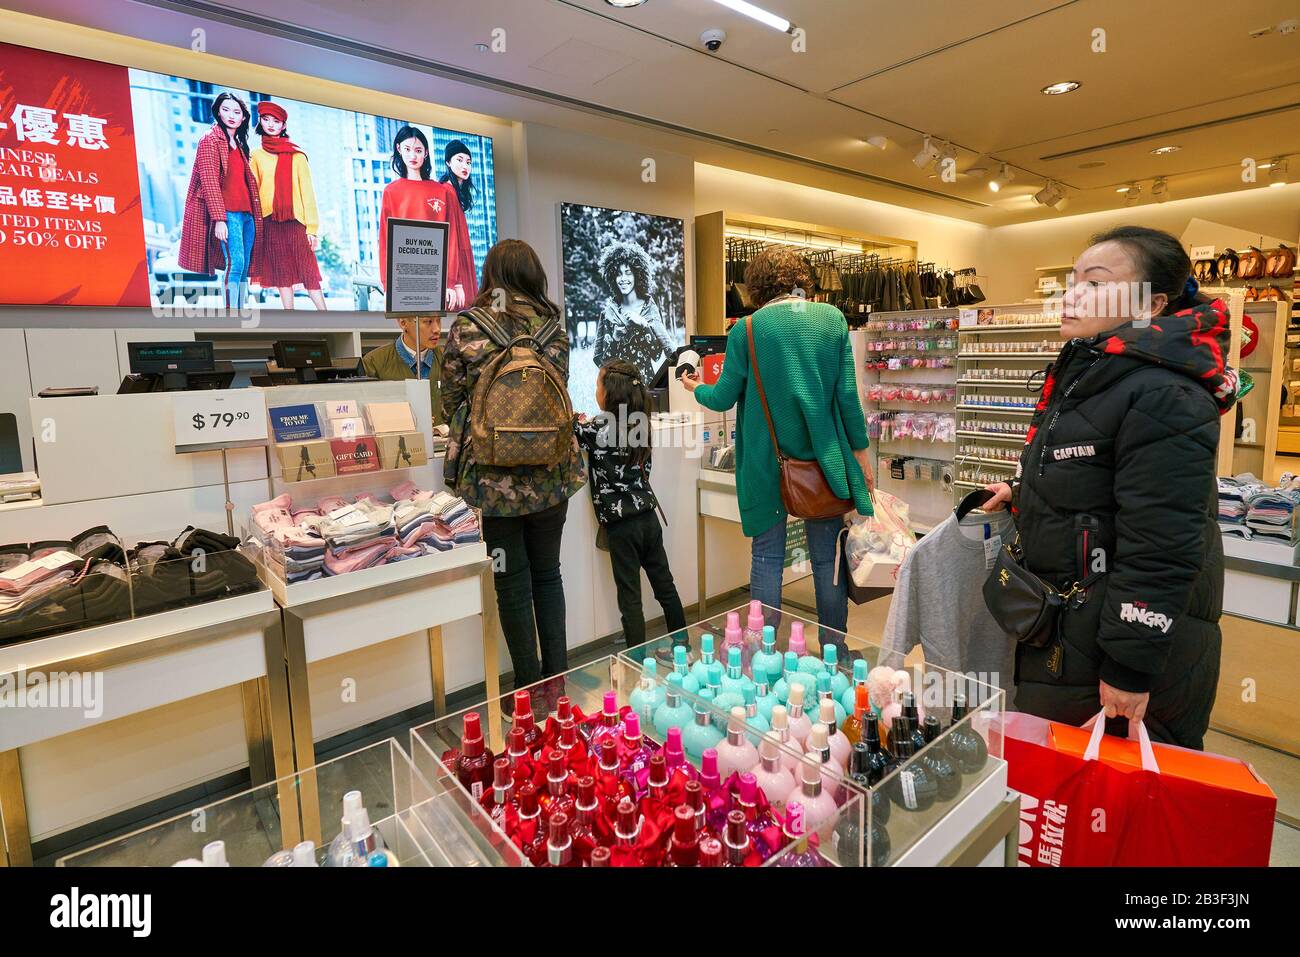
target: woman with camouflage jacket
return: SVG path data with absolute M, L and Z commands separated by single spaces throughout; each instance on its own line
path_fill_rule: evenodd
M 471 505 L 483 510 L 483 537 L 491 555 L 502 557 L 493 563 L 499 615 L 513 664 L 516 688 L 562 672 L 567 669 L 566 612 L 559 554 L 569 498 L 585 483 L 585 469 L 575 438 L 571 453 L 555 467 L 500 467 L 477 463 L 469 436 L 470 399 L 479 376 L 497 347 L 466 311 L 453 322 L 446 343 L 442 372 L 442 409 L 450 434 L 444 473 L 446 485 Z M 498 320 L 515 335 L 535 333 L 560 310 L 548 299 L 546 274 L 535 252 L 526 242 L 511 239 L 500 242 L 487 253 L 476 306 L 492 309 Z M 562 330 L 543 348 L 546 357 L 567 381 L 570 345 Z M 540 667 L 537 652 L 539 636 L 541 651 Z

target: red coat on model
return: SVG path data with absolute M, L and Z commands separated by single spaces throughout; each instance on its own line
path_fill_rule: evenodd
M 214 225 L 227 219 L 222 190 L 230 146 L 227 135 L 219 124 L 214 124 L 211 130 L 201 138 L 198 144 L 186 197 L 178 256 L 180 268 L 196 273 L 211 274 L 227 267 L 225 253 L 214 234 Z M 255 227 L 255 238 L 249 276 L 256 275 L 260 264 L 260 240 L 263 229 L 258 187 L 250 166 L 246 164 L 245 170 Z

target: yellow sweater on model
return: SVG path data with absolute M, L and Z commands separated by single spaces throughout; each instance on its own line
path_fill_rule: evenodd
M 316 235 L 319 227 L 319 217 L 307 157 L 301 153 L 293 153 L 293 164 L 294 194 L 293 199 L 294 217 L 304 225 L 309 235 Z M 262 148 L 251 153 L 250 164 L 257 183 L 263 218 L 270 220 L 273 210 L 275 174 L 278 157 Z

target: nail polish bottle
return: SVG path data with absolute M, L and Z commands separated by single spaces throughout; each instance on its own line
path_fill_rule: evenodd
M 838 668 L 838 645 L 829 641 L 824 641 L 822 645 L 822 660 L 826 671 L 831 677 L 831 690 L 837 701 L 841 698 L 850 685 L 849 677 Z M 851 709 L 844 708 L 846 713 Z
M 841 705 L 845 707 L 846 713 L 853 714 L 856 702 L 856 691 L 858 687 L 866 688 L 869 669 L 867 661 L 863 659 L 858 659 L 853 662 L 853 678 L 851 686 L 839 697 Z
M 932 713 L 925 718 L 923 734 L 927 745 L 920 753 L 920 758 L 936 779 L 939 801 L 949 801 L 956 797 L 961 788 L 961 774 L 947 749 L 941 744 L 933 744 L 941 732 L 939 719 Z
M 761 642 L 760 649 L 755 651 L 750 662 L 751 674 L 756 682 L 760 680 L 760 675 L 765 678 L 773 672 L 780 674 L 783 666 L 783 657 L 776 649 L 775 629 L 770 625 L 763 625 L 761 632 Z
M 589 746 L 593 751 L 599 749 L 604 739 L 611 738 L 617 741 L 621 734 L 622 726 L 619 716 L 619 710 L 616 691 L 606 691 L 603 697 L 603 706 L 598 723 L 591 732 Z
M 694 867 L 698 862 L 698 849 L 699 839 L 695 830 L 695 815 L 691 808 L 681 804 L 674 811 L 672 834 L 664 866 L 673 867 Z
M 471 794 L 475 801 L 479 801 L 493 782 L 493 754 L 485 745 L 481 729 L 481 716 L 476 712 L 467 712 L 463 719 L 463 730 L 460 754 L 455 761 L 455 771 L 458 781 Z
M 835 720 L 838 703 L 829 698 L 821 700 L 819 717 L 821 723 L 826 729 L 828 744 L 834 761 L 842 768 L 847 768 L 852 745 L 845 734 L 841 732 Z
M 726 663 L 731 647 L 741 649 L 744 644 L 744 638 L 740 624 L 739 612 L 728 612 L 727 617 L 723 642 L 718 654 Z
M 713 693 L 705 687 L 699 694 L 700 701 L 694 705 L 694 721 L 683 729 L 682 741 L 687 754 L 698 761 L 706 749 L 711 749 L 722 740 L 722 734 L 713 723 L 710 709 L 713 699 Z
M 698 769 L 692 764 L 688 762 L 682 742 L 682 732 L 680 728 L 675 727 L 669 729 L 666 736 L 666 742 L 661 752 L 665 758 L 666 768 L 670 781 L 674 773 L 679 772 L 688 780 L 694 780 L 698 778 Z
M 720 789 L 722 785 L 722 778 L 719 771 L 717 750 L 711 747 L 703 752 L 700 758 L 700 770 L 699 781 L 704 790 L 706 799 L 711 793 Z
M 547 831 L 541 817 L 537 788 L 530 782 L 526 782 L 519 788 L 519 802 L 520 806 L 516 831 L 512 836 L 522 852 L 534 866 L 541 866 L 546 858 Z
M 812 724 L 810 719 L 804 712 L 805 694 L 803 686 L 797 684 L 791 688 L 788 706 L 790 736 L 799 743 L 800 748 L 807 749 L 806 743 Z
M 765 733 L 759 745 L 759 762 L 752 772 L 759 787 L 767 797 L 771 806 L 778 811 L 782 810 L 788 798 L 797 785 L 789 768 L 782 762 L 778 745 L 778 739 L 775 732 Z
M 837 778 L 845 777 L 845 767 L 836 761 L 829 746 L 826 726 L 819 722 L 813 725 L 808 738 L 805 758 L 809 755 L 815 756 L 821 765 L 823 772 L 823 788 L 834 798 L 841 787 Z
M 828 702 L 832 704 L 835 714 L 835 725 L 836 729 L 847 718 L 847 714 L 833 695 L 832 686 L 833 682 L 828 672 L 817 675 L 817 709 L 816 714 L 820 717 L 820 702 Z
M 753 598 L 749 603 L 744 640 L 751 648 L 755 648 L 762 642 L 765 625 L 762 602 Z
M 864 731 L 864 720 L 869 711 L 869 693 L 865 685 L 858 685 L 852 689 L 855 693 L 855 701 L 852 713 L 845 720 L 841 726 L 841 730 L 852 746 L 862 739 Z
M 720 682 L 723 693 L 739 693 L 742 697 L 746 688 L 753 688 L 754 682 L 744 674 L 742 668 L 742 649 L 738 646 L 732 646 L 727 649 L 727 666 Z
M 616 801 L 624 797 L 635 797 L 634 787 L 623 777 L 617 742 L 612 738 L 606 738 L 601 742 L 596 773 L 597 781 L 600 792 L 607 800 Z
M 620 866 L 640 866 L 644 863 L 638 846 L 642 824 L 642 818 L 635 803 L 629 798 L 624 798 L 617 805 L 614 830 L 615 838 L 615 847 L 620 850 Z
M 523 728 L 514 726 L 507 735 L 507 756 L 511 763 L 512 771 L 518 781 L 530 777 L 532 773 L 533 761 Z
M 485 798 L 484 805 L 494 822 L 504 830 L 506 826 L 507 811 L 512 807 L 517 811 L 518 803 L 515 797 L 514 780 L 509 759 L 502 757 L 494 761 L 494 773 L 493 788 Z
M 736 789 L 732 796 L 733 800 L 731 810 L 741 812 L 754 849 L 758 852 L 761 860 L 766 860 L 772 852 L 766 836 L 772 828 L 779 827 L 779 822 L 774 815 L 770 804 L 761 813 L 758 807 L 758 799 L 759 789 L 756 776 L 751 771 L 739 775 Z M 725 828 L 726 824 L 725 820 L 720 824 Z
M 670 729 L 685 727 L 694 722 L 694 713 L 690 705 L 684 701 L 682 691 L 684 682 L 679 674 L 669 674 L 664 703 L 656 709 L 653 719 L 653 725 L 659 738 L 666 738 Z
M 724 843 L 726 859 L 726 866 L 735 867 L 743 867 L 753 848 L 752 842 L 746 826 L 745 815 L 739 809 L 728 812 L 724 837 Z
M 690 672 L 698 683 L 701 689 L 706 687 L 708 679 L 708 668 L 715 663 L 714 656 L 714 637 L 710 634 L 706 634 L 701 637 L 701 647 L 700 656 L 691 666 Z
M 577 779 L 577 799 L 575 803 L 573 823 L 569 831 L 574 843 L 574 853 L 580 864 L 585 865 L 591 860 L 593 851 L 600 845 L 600 839 L 596 831 L 597 817 L 601 808 L 596 793 L 595 779 L 589 775 Z
M 817 867 L 826 866 L 827 862 L 822 859 L 820 854 L 810 846 L 807 838 L 804 808 L 799 802 L 791 802 L 787 807 L 783 825 L 784 841 L 783 854 L 777 862 L 777 866 L 790 867 Z
M 809 753 L 804 756 L 800 770 L 800 781 L 799 790 L 792 793 L 791 799 L 787 804 L 787 812 L 797 802 L 802 804 L 808 825 L 814 829 L 823 821 L 829 819 L 836 813 L 837 807 L 835 800 L 823 785 L 823 766 L 817 754 Z
M 687 662 L 688 655 L 687 648 L 682 645 L 678 645 L 673 648 L 673 656 L 674 662 L 673 673 L 680 676 L 682 688 L 692 694 L 697 693 L 700 687 L 699 681 L 693 673 Z
M 588 866 L 593 867 L 611 867 L 611 852 L 609 848 L 602 846 L 597 846 L 592 849 Z
M 550 818 L 548 827 L 547 856 L 545 867 L 576 867 L 580 865 L 573 852 L 573 842 L 569 832 L 569 816 L 562 812 L 558 812 Z
M 771 677 L 755 664 L 754 669 L 755 693 L 757 713 L 770 727 L 771 719 L 771 714 L 773 707 L 781 703 L 771 689 Z
M 967 714 L 966 696 L 957 693 L 954 698 L 950 728 L 947 738 L 949 751 L 956 763 L 957 768 L 964 774 L 975 774 L 982 770 L 987 762 L 988 756 L 987 745 L 982 735 L 972 727 L 970 722 L 962 723 Z
M 664 753 L 660 751 L 652 755 L 647 766 L 647 783 L 646 798 L 664 802 L 668 796 L 669 778 Z
M 745 724 L 745 713 L 743 708 L 731 708 L 727 737 L 715 746 L 718 757 L 718 767 L 720 776 L 725 780 L 733 773 L 750 771 L 758 762 L 759 758 L 757 750 L 749 740 Z
M 547 753 L 547 768 L 546 789 L 538 795 L 543 821 L 549 820 L 554 814 L 563 813 L 571 816 L 575 800 L 570 790 L 569 781 L 570 777 L 564 762 L 563 754 L 556 748 Z
M 724 866 L 724 852 L 723 845 L 717 838 L 705 837 L 699 843 L 699 861 L 698 866 L 702 868 L 711 867 L 720 868 Z
M 938 783 L 923 760 L 914 760 L 915 751 L 908 719 L 901 716 L 894 723 L 906 729 L 907 733 L 896 735 L 895 753 L 899 766 L 898 772 L 891 778 L 890 797 L 896 805 L 907 811 L 926 811 L 933 806 L 938 796 Z
M 805 626 L 803 621 L 797 619 L 792 622 L 789 649 L 798 656 L 798 671 L 815 676 L 825 671 L 825 665 L 821 659 L 808 653 L 806 643 Z
M 637 686 L 629 696 L 629 705 L 645 724 L 649 725 L 653 724 L 653 716 L 659 705 L 663 703 L 666 697 L 664 689 L 657 679 L 657 662 L 652 656 L 642 660 L 642 673 Z
M 793 773 L 797 774 L 803 749 L 802 745 L 790 734 L 788 723 L 788 713 L 785 705 L 776 705 L 772 712 L 771 731 L 776 735 L 779 742 L 782 746 L 781 755 L 781 760 L 784 766 Z
M 542 758 L 543 738 L 543 731 L 537 727 L 532 710 L 530 693 L 524 689 L 514 693 L 514 712 L 512 718 L 512 726 L 520 728 L 524 731 L 524 742 L 533 761 L 538 761 Z
M 655 750 L 645 739 L 640 728 L 640 720 L 634 712 L 629 712 L 624 719 L 623 733 L 619 743 L 621 774 L 629 784 L 638 800 L 646 794 L 649 761 Z
M 770 727 L 770 722 L 758 712 L 757 687 L 752 684 L 745 688 L 743 693 L 746 722 L 750 727 L 760 732 L 766 732 Z

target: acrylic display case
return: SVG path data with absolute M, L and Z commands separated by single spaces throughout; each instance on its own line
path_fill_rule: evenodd
M 171 866 L 183 860 L 202 859 L 204 847 L 214 841 L 223 841 L 226 861 L 233 867 L 271 866 L 272 855 L 292 850 L 302 838 L 300 821 L 311 818 L 300 806 L 300 802 L 319 799 L 321 834 L 307 836 L 314 844 L 315 863 L 324 864 L 330 843 L 340 833 L 343 798 L 348 791 L 359 791 L 370 821 L 392 855 L 390 866 L 519 866 L 523 860 L 510 844 L 494 840 L 490 819 L 445 775 L 425 778 L 396 739 L 388 739 L 277 781 L 198 808 L 127 835 L 60 858 L 56 866 Z
M 653 749 L 663 748 L 666 738 L 653 721 L 658 704 L 652 706 L 644 695 L 653 694 L 657 683 L 644 681 L 640 667 L 616 656 L 609 656 L 528 687 L 536 725 L 542 728 L 560 696 L 565 694 L 585 717 L 601 713 L 606 692 L 614 691 L 620 711 L 628 709 L 639 714 L 642 733 Z M 435 720 L 411 730 L 411 754 L 417 768 L 427 779 L 455 781 L 467 801 L 470 793 L 457 783 L 453 767 L 455 754 L 460 751 L 466 715 L 477 714 L 487 748 L 497 757 L 505 754 L 505 739 L 512 725 L 513 694 L 499 698 L 499 711 L 486 703 Z M 866 805 L 860 792 L 843 791 L 834 809 L 819 817 L 807 817 L 807 846 L 784 839 L 762 866 L 785 866 L 811 847 L 821 866 L 858 866 L 862 863 L 860 841 L 840 839 L 844 835 L 862 833 Z M 702 761 L 686 744 L 686 760 L 698 769 Z M 744 738 L 757 747 L 758 735 L 746 728 Z M 772 803 L 779 821 L 784 804 Z M 701 713 L 707 707 L 702 699 L 696 699 Z M 500 840 L 508 841 L 504 832 L 497 830 Z M 501 715 L 494 724 L 493 713 Z
M 978 791 L 982 801 L 993 802 L 1001 791 L 991 786 L 993 779 L 1006 773 L 998 737 L 989 733 L 1003 715 L 1006 695 L 998 686 L 925 663 L 905 669 L 899 656 L 865 640 L 818 626 L 817 622 L 761 605 L 764 623 L 774 626 L 775 652 L 783 658 L 790 648 L 796 621 L 802 624 L 807 657 L 824 660 L 826 643 L 835 646 L 838 691 L 832 695 L 848 717 L 855 683 L 855 664 L 860 658 L 859 675 L 883 664 L 908 673 L 905 686 L 915 691 L 921 719 L 933 713 L 939 720 L 942 732 L 914 755 L 894 765 L 874 787 L 865 788 L 830 769 L 822 777 L 839 802 L 860 794 L 864 799 L 861 831 L 853 832 L 851 815 L 843 821 L 835 836 L 835 851 L 848 854 L 840 863 L 853 863 L 857 834 L 865 834 L 860 860 L 871 867 L 899 863 L 951 812 Z M 749 604 L 621 653 L 619 657 L 634 668 L 639 681 L 652 669 L 656 682 L 665 683 L 674 669 L 674 648 L 684 647 L 688 668 L 700 663 L 706 635 L 714 647 L 714 661 L 726 668 L 730 643 L 741 647 L 741 674 L 753 681 L 753 653 L 762 651 L 761 640 L 751 640 L 748 631 Z M 943 794 L 915 801 L 911 786 L 914 772 L 922 761 L 929 771 L 938 756 L 948 757 L 957 779 L 945 773 Z M 955 694 L 966 696 L 966 715 L 954 724 L 951 720 Z M 723 709 L 709 703 L 720 728 L 726 720 L 725 711 L 738 701 L 722 698 Z M 727 625 L 730 615 L 738 616 L 739 633 L 729 637 Z M 816 723 L 818 704 L 809 693 L 808 717 Z M 954 746 L 961 747 L 966 770 L 956 765 Z M 763 724 L 751 725 L 751 741 L 760 738 Z M 687 690 L 686 697 L 697 703 L 701 698 Z M 805 667 L 817 670 L 809 660 Z M 795 744 L 793 753 L 802 754 Z

